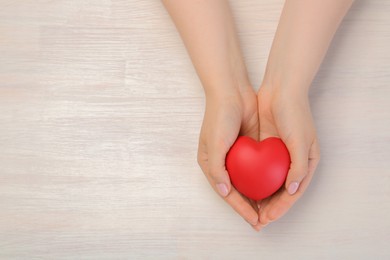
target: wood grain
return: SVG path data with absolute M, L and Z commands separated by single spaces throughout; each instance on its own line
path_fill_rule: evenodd
M 390 47 L 390 2 L 385 0 L 357 1 L 343 23 L 313 84 L 310 98 L 322 148 L 322 161 L 311 185 L 305 195 L 287 215 L 257 234 L 212 191 L 196 162 L 197 139 L 204 109 L 204 96 L 201 86 L 175 28 L 159 1 L 113 0 L 93 0 L 22 1 L 0 0 L 0 259 L 287 259 L 388 259 L 390 255 L 390 159 Z M 231 1 L 251 79 L 256 89 L 260 83 L 283 1 Z

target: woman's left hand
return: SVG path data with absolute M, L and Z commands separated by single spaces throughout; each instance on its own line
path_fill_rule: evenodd
M 286 185 L 270 197 L 258 202 L 259 210 L 259 219 L 258 228 L 264 227 L 271 222 L 276 220 L 283 216 L 304 193 L 310 182 L 320 159 L 320 154 L 319 145 L 311 113 L 307 94 L 291 93 L 288 91 L 273 86 L 263 85 L 258 92 L 258 101 L 260 132 L 260 141 L 272 136 L 280 137 L 282 139 L 289 151 L 291 159 L 291 164 L 285 184 Z

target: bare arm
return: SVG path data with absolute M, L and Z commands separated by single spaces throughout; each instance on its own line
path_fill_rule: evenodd
M 325 55 L 331 41 L 340 23 L 353 1 L 349 0 L 286 0 L 269 57 L 265 75 L 258 96 L 260 128 L 260 140 L 272 136 L 279 136 L 285 143 L 290 153 L 291 159 L 291 164 L 284 189 L 268 199 L 259 202 L 260 208 L 259 215 L 261 224 L 265 225 L 279 218 L 287 212 L 303 193 L 309 184 L 320 158 L 319 144 L 311 114 L 308 96 L 308 91 L 312 81 Z
M 229 91 L 234 93 L 238 87 L 249 85 L 245 65 L 242 56 L 228 2 L 224 0 L 200 0 L 196 1 L 192 0 L 164 0 L 162 1 L 174 22 L 181 36 L 205 90 L 207 94 L 219 95 Z
M 258 209 L 255 202 L 250 200 L 242 195 L 231 185 L 229 176 L 225 167 L 225 159 L 227 153 L 240 133 L 258 139 L 258 119 L 256 94 L 249 82 L 228 2 L 224 0 L 163 0 L 164 4 L 179 31 L 204 88 L 206 96 L 206 109 L 199 140 L 198 155 L 198 163 L 211 185 L 224 199 L 233 208 L 248 222 L 252 225 L 258 224 Z
M 312 81 L 325 55 L 329 45 L 341 21 L 353 2 L 353 0 L 299 0 L 289 1 L 287 0 L 283 9 L 270 54 L 264 80 L 265 84 L 269 83 L 274 86 L 278 86 L 287 89 L 300 92 L 307 92 Z

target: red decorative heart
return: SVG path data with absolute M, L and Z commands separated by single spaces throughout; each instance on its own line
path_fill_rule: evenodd
M 240 136 L 235 142 L 228 153 L 226 159 L 226 164 L 227 170 L 230 176 L 231 182 L 238 191 L 247 197 L 255 200 L 259 200 L 270 196 L 278 190 L 282 186 L 286 179 L 291 162 L 289 153 L 285 145 L 281 139 L 275 137 L 271 137 L 259 142 L 247 136 Z

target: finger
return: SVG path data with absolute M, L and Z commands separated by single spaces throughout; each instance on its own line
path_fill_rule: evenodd
M 253 226 L 257 224 L 259 219 L 258 213 L 257 212 L 251 204 L 249 200 L 242 195 L 232 186 L 230 192 L 224 199 L 244 220 Z M 211 184 L 214 190 L 218 192 L 216 187 L 212 185 L 213 183 L 213 178 L 207 173 L 208 171 L 207 163 L 201 162 L 200 164 L 203 171 L 210 184 Z
M 263 209 L 269 202 L 269 201 L 272 197 L 273 196 L 269 197 L 268 197 L 261 200 L 257 201 L 257 204 L 259 215 L 260 213 Z
M 198 154 L 198 163 L 210 184 L 216 192 L 222 196 L 222 197 L 226 197 L 228 195 L 229 191 L 227 184 L 230 184 L 230 180 L 227 172 L 226 169 L 214 169 L 211 167 L 217 167 L 215 166 L 210 167 L 210 163 L 209 156 L 208 152 L 204 149 L 207 149 L 205 144 L 201 143 L 199 143 Z M 221 186 L 221 184 L 227 186 Z
M 263 225 L 259 220 L 258 223 L 256 225 L 252 225 L 252 226 L 256 231 L 260 231 L 261 230 L 265 227 L 267 226 L 265 225 Z
M 287 192 L 284 188 L 281 188 L 275 193 L 270 197 L 262 201 L 260 210 L 259 211 L 259 223 L 264 226 L 268 225 L 271 222 L 277 219 L 278 216 L 274 215 L 268 213 L 271 212 L 274 206 L 278 204 L 280 198 L 282 194 Z
M 265 227 L 267 225 L 263 223 L 260 220 L 261 213 L 263 209 L 263 205 L 266 205 L 270 199 L 270 198 L 271 197 L 267 198 L 257 201 L 257 205 L 258 211 L 257 209 L 259 218 L 258 220 L 258 224 L 254 226 L 254 229 L 258 231 L 259 231 Z
M 316 139 L 310 149 L 310 159 L 308 163 L 308 173 L 302 181 L 298 192 L 293 195 L 289 194 L 285 188 L 281 190 L 270 198 L 262 201 L 260 210 L 259 215 L 259 222 L 264 225 L 276 220 L 283 216 L 295 203 L 303 194 L 307 188 L 311 180 L 318 165 L 320 158 L 318 141 Z
M 286 189 L 282 189 L 272 196 L 268 203 L 262 204 L 262 207 L 259 218 L 259 222 L 263 225 L 266 225 L 282 217 L 295 203 L 302 195 L 311 181 L 313 174 L 308 174 L 302 182 L 299 191 L 293 195 L 289 194 Z
M 256 230 L 256 231 L 260 231 L 262 227 L 263 226 L 259 225 L 259 211 L 258 204 L 255 200 L 251 199 L 250 199 L 244 196 L 244 198 L 246 198 L 246 199 L 250 204 L 257 214 L 257 224 L 253 225 L 254 224 L 251 224 L 252 228 Z
M 256 210 L 253 207 L 250 202 L 233 187 L 232 186 L 231 191 L 227 197 L 225 197 L 225 201 L 241 216 L 250 224 L 254 226 L 258 224 L 258 214 Z
M 243 196 L 250 204 L 255 211 L 257 212 L 258 211 L 258 207 L 256 201 L 255 201 L 244 196 Z
M 305 143 L 303 139 L 296 139 L 293 145 L 286 144 L 290 154 L 291 162 L 290 169 L 288 173 L 285 185 L 286 191 L 287 189 L 288 194 L 293 195 L 297 192 L 301 182 L 308 173 L 309 149 L 305 148 Z
M 230 144 L 228 144 L 219 138 L 216 137 L 208 141 L 208 148 L 207 152 L 208 156 L 208 174 L 211 180 L 211 184 L 216 187 L 217 191 L 222 197 L 226 197 L 229 193 L 231 189 L 231 185 L 229 176 L 225 166 L 225 162 L 226 156 L 230 148 Z
M 224 199 L 243 219 L 253 226 L 257 224 L 259 218 L 257 212 L 251 203 L 249 199 L 248 199 L 242 195 L 232 186 L 230 192 Z M 208 166 L 207 156 L 206 156 L 199 150 L 198 156 L 199 164 L 207 179 L 215 191 L 218 192 L 217 188 L 214 184 L 214 179 L 210 176 Z
M 259 217 L 258 216 L 257 209 L 255 208 L 256 204 L 252 204 L 251 201 L 239 193 L 230 183 L 229 179 L 227 181 L 229 185 L 229 191 L 226 196 L 221 192 L 224 192 L 219 185 L 222 183 L 218 181 L 219 176 L 213 175 L 209 169 L 207 176 L 209 181 L 215 188 L 214 188 L 224 199 L 245 221 L 252 225 L 257 225 Z M 226 170 L 225 171 L 225 175 L 229 178 Z

